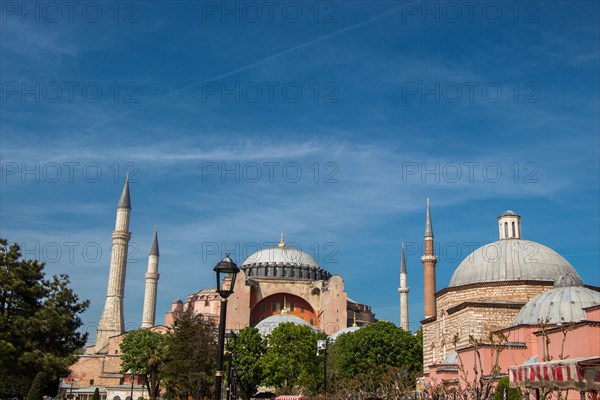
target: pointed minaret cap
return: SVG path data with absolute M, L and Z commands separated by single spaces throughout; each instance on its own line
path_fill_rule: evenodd
M 121 197 L 119 202 L 117 208 L 124 208 L 131 209 L 130 197 L 129 190 L 129 183 L 128 176 L 127 174 L 126 178 Z
M 404 243 L 402 240 L 401 264 L 400 269 L 400 273 L 402 274 L 406 274 L 407 272 L 406 268 L 405 251 Z
M 432 238 L 434 237 L 432 227 L 430 209 L 430 202 L 429 198 L 427 198 L 426 209 L 426 224 L 425 233 L 424 237 L 426 238 L 430 237 Z
M 278 247 L 283 248 L 285 247 L 284 237 L 284 233 L 282 230 L 280 237 L 280 242 L 278 246 Z
M 154 255 L 159 256 L 159 250 L 157 234 L 157 229 L 155 226 L 153 238 L 150 250 L 149 255 Z

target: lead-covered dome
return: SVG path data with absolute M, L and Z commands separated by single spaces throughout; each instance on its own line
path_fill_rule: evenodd
M 317 262 L 307 253 L 295 248 L 287 246 L 284 242 L 282 236 L 280 245 L 260 250 L 254 253 L 245 260 L 241 267 L 247 277 L 269 278 L 282 279 L 319 280 L 328 280 L 331 276 L 331 274 L 319 266 Z
M 539 295 L 530 300 L 521 310 L 515 319 L 512 325 L 535 325 L 541 322 L 543 323 L 552 324 L 575 322 L 585 318 L 585 312 L 583 308 L 589 307 L 600 304 L 600 293 L 582 286 L 558 286 Z
M 264 319 L 258 323 L 255 327 L 259 332 L 262 336 L 266 336 L 270 334 L 273 330 L 283 323 L 291 323 L 303 326 L 307 326 L 314 330 L 314 328 L 307 322 L 301 318 L 290 314 L 284 313 L 276 314 Z
M 268 248 L 255 252 L 244 261 L 243 265 L 264 264 L 296 265 L 316 268 L 320 268 L 316 261 L 308 254 L 300 250 L 293 248 L 276 246 L 276 247 Z
M 453 287 L 477 283 L 485 283 L 501 281 L 529 280 L 553 282 L 562 275 L 573 275 L 581 280 L 575 269 L 561 256 L 553 250 L 536 242 L 518 239 L 503 239 L 486 245 L 474 251 L 461 263 L 452 276 L 449 286 Z

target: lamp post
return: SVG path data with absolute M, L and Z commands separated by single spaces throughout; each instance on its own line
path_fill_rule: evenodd
M 218 263 L 214 268 L 216 275 L 216 281 L 217 285 L 216 292 L 221 296 L 221 303 L 219 327 L 217 362 L 217 366 L 215 384 L 215 400 L 221 400 L 222 383 L 223 371 L 222 372 L 223 364 L 224 343 L 225 335 L 226 314 L 227 306 L 227 299 L 233 292 L 236 276 L 240 271 L 237 265 L 231 259 L 227 253 L 225 258 Z
M 130 377 L 131 383 L 130 396 L 130 400 L 134 400 L 133 397 L 134 379 L 133 370 L 130 369 Z
M 323 393 L 327 393 L 327 354 L 326 350 L 327 346 L 327 341 L 325 340 L 318 340 L 317 343 L 317 356 L 320 355 L 321 350 L 323 355 L 324 360 L 323 377 Z
M 229 352 L 228 357 L 228 366 L 227 387 L 227 397 L 226 395 L 227 400 L 231 400 L 234 392 L 232 385 L 232 361 L 234 356 L 235 342 L 237 335 L 231 329 L 226 335 L 228 343 L 229 348 L 229 341 L 232 340 L 233 344 Z

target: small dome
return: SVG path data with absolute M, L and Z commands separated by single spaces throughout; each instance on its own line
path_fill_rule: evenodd
M 541 322 L 552 324 L 575 322 L 585 318 L 584 308 L 600 304 L 600 293 L 590 289 L 580 286 L 571 286 L 569 287 L 558 287 L 547 291 L 531 299 L 521 310 L 515 319 L 512 325 L 535 325 Z
M 361 327 L 357 326 L 350 326 L 352 327 L 347 327 L 340 330 L 329 336 L 329 340 L 330 338 L 333 342 L 334 341 L 340 336 L 344 334 L 351 333 L 361 329 Z
M 509 210 L 505 211 L 502 215 L 503 216 L 518 216 L 515 212 L 511 210 Z
M 541 244 L 531 241 L 516 239 L 505 239 L 482 246 L 465 258 L 455 271 L 448 286 L 453 287 L 476 283 L 523 280 L 547 281 L 552 282 L 564 275 L 570 275 L 581 280 L 575 269 L 561 256 L 553 250 Z
M 555 288 L 560 287 L 562 287 L 583 286 L 583 282 L 581 278 L 578 276 L 571 274 L 567 274 L 560 276 L 555 280 L 554 285 Z
M 172 302 L 172 304 L 183 304 L 183 302 L 179 297 L 178 299 Z
M 283 313 L 281 314 L 273 315 L 259 322 L 255 327 L 259 332 L 262 336 L 266 336 L 270 334 L 273 330 L 283 323 L 293 323 L 297 325 L 301 325 L 311 327 L 314 331 L 314 329 L 309 323 L 298 317 L 287 313 Z

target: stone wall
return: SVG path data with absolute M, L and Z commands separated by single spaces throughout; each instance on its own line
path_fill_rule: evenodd
M 513 283 L 504 285 L 491 284 L 487 286 L 471 287 L 455 290 L 451 288 L 437 294 L 437 318 L 423 324 L 423 330 L 424 372 L 428 372 L 431 364 L 442 363 L 447 353 L 455 349 L 454 338 L 456 334 L 458 338 L 457 349 L 469 344 L 469 336 L 479 339 L 487 337 L 490 332 L 510 326 L 523 305 L 530 299 L 552 287 L 549 283 L 539 284 L 532 283 L 524 284 Z

